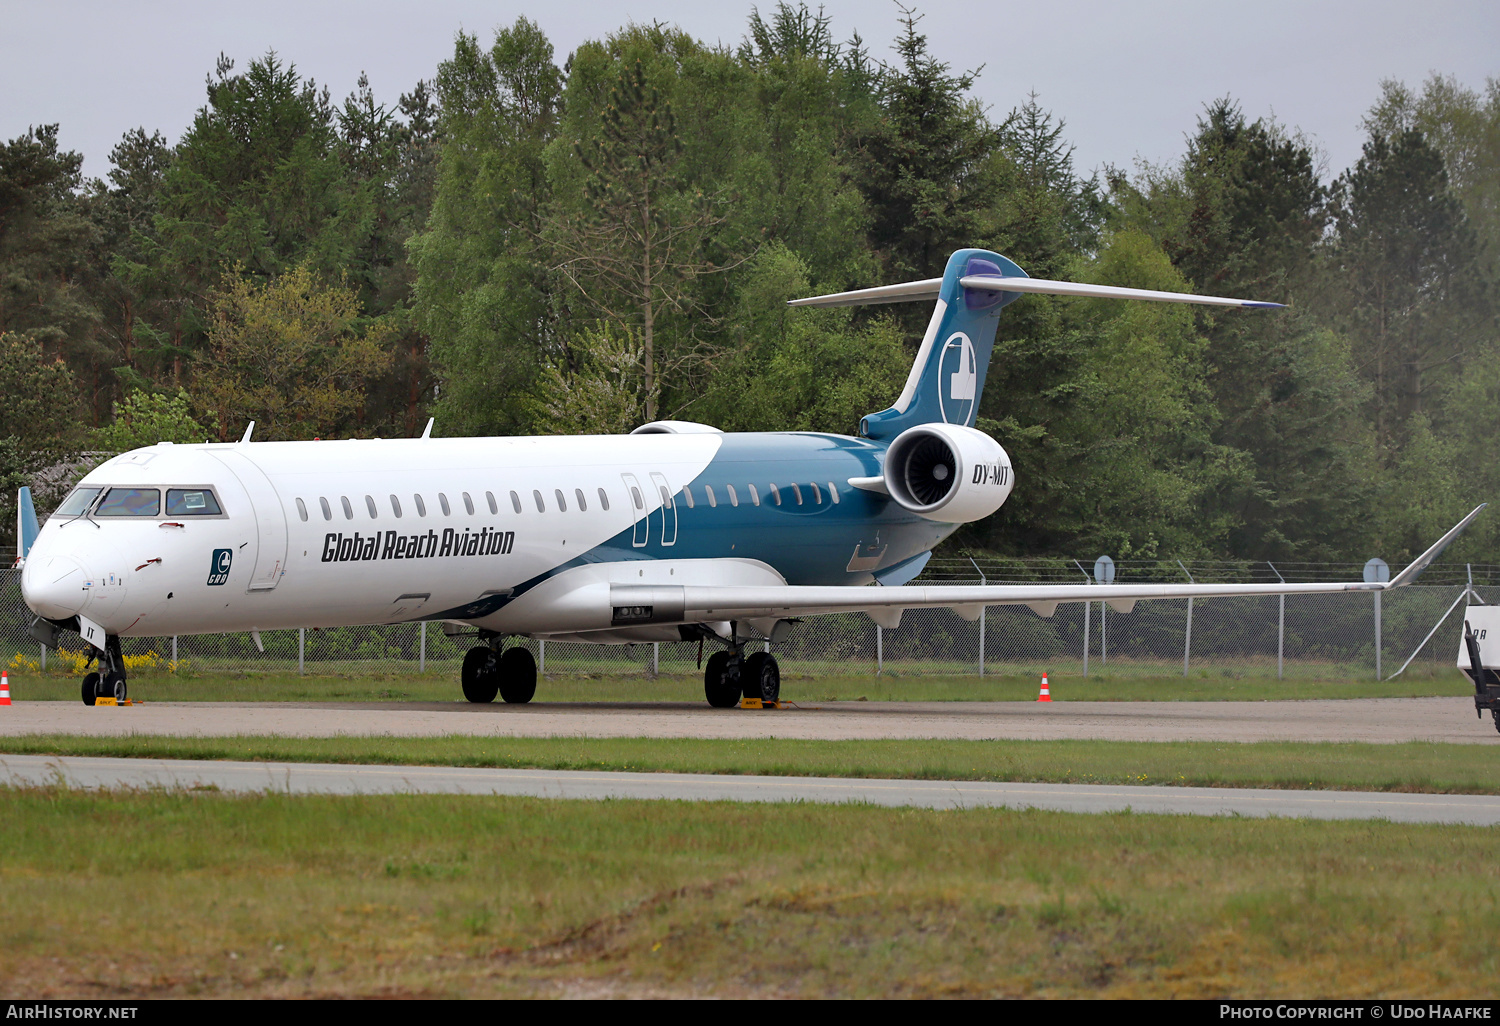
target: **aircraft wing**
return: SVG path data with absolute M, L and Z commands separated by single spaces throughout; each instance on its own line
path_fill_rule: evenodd
M 1027 605 L 1042 616 L 1051 616 L 1061 602 L 1105 601 L 1118 611 L 1127 612 L 1140 600 L 1381 591 L 1410 584 L 1485 508 L 1482 504 L 1389 582 L 1339 582 L 1296 584 L 1229 584 L 1155 583 L 1092 585 L 1023 584 L 1019 585 L 863 587 L 770 585 L 669 587 L 615 584 L 609 589 L 618 624 L 634 615 L 655 620 L 669 608 L 671 619 L 680 622 L 780 619 L 839 612 L 866 612 L 879 623 L 894 627 L 902 609 L 947 607 L 970 619 L 977 619 L 984 607 L 994 605 Z

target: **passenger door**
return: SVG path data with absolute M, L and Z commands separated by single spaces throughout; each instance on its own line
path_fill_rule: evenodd
M 236 516 L 251 516 L 255 518 L 257 543 L 255 561 L 247 591 L 269 591 L 277 586 L 286 564 L 288 533 L 284 509 L 278 493 L 264 472 L 246 456 L 234 450 L 210 450 L 211 454 L 227 467 L 249 495 L 252 511 L 236 511 L 226 506 L 225 512 L 232 518 Z

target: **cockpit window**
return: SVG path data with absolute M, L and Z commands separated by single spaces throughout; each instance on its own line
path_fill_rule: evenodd
M 96 516 L 157 516 L 160 510 L 160 490 L 152 488 L 111 488 L 105 495 L 96 512 Z
M 84 513 L 103 489 L 99 487 L 81 487 L 74 490 L 57 509 L 54 515 L 61 516 L 77 516 Z
M 214 516 L 221 515 L 222 511 L 212 491 L 205 489 L 167 489 L 167 516 Z

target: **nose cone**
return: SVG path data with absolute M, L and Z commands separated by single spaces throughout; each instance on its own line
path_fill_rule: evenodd
M 61 555 L 43 555 L 28 558 L 22 574 L 22 593 L 27 606 L 38 615 L 51 619 L 65 619 L 80 612 L 89 593 L 83 587 L 89 580 L 81 563 L 72 557 Z

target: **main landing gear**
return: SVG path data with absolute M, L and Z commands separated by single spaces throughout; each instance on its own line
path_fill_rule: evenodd
M 740 703 L 741 697 L 759 699 L 766 708 L 779 700 L 780 680 L 779 665 L 772 654 L 759 652 L 744 656 L 741 645 L 736 644 L 732 650 L 713 653 L 705 665 L 705 697 L 713 708 L 732 708 Z
M 493 643 L 474 647 L 465 654 L 461 671 L 461 683 L 465 698 L 472 703 L 492 703 L 498 694 L 508 704 L 525 704 L 532 699 L 536 691 L 537 671 L 535 659 L 528 650 L 517 646 L 499 651 L 500 638 L 496 638 Z
M 99 698 L 112 698 L 122 704 L 127 698 L 125 665 L 118 636 L 107 636 L 105 651 L 97 655 L 98 671 L 88 673 L 81 680 L 81 696 L 84 705 L 93 706 Z

